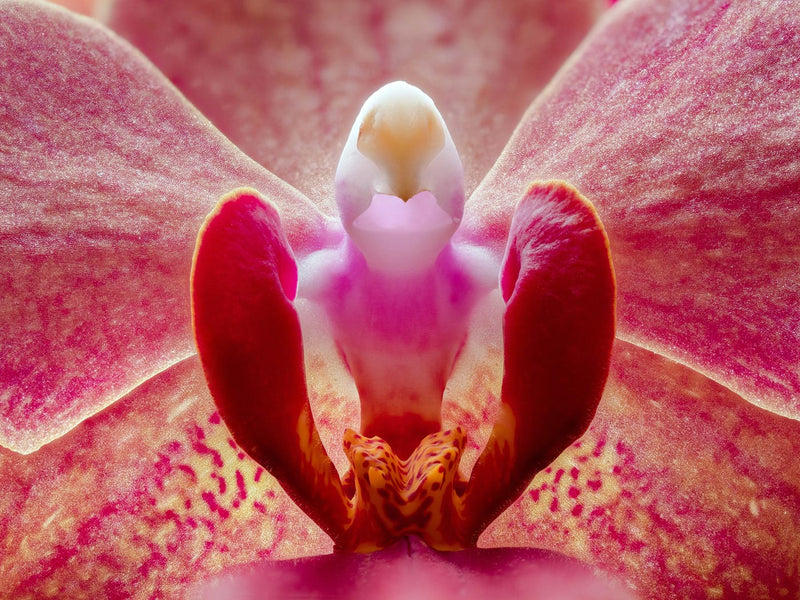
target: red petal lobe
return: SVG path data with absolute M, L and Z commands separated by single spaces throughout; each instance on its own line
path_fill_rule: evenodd
M 296 291 L 297 269 L 275 209 L 251 190 L 237 190 L 222 199 L 199 233 L 192 277 L 192 303 L 196 341 L 211 392 L 223 418 L 238 444 L 277 478 L 293 499 L 335 539 L 343 532 L 349 519 L 348 505 L 336 470 L 322 446 L 311 412 L 305 380 L 302 340 L 297 314 L 291 302 Z
M 533 183 L 516 210 L 501 276 L 501 288 L 507 304 L 504 320 L 505 359 L 501 403 L 497 420 L 487 446 L 474 468 L 465 499 L 468 527 L 472 527 L 475 540 L 482 529 L 520 494 L 537 472 L 545 467 L 588 427 L 600 399 L 607 374 L 614 333 L 614 315 L 615 285 L 605 233 L 591 205 L 573 188 L 562 182 Z

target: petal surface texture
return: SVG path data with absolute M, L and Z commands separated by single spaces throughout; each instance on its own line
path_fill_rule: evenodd
M 131 47 L 91 21 L 46 4 L 11 1 L 0 4 L 0 56 L 0 95 L 4 99 L 0 140 L 0 282 L 3 292 L 0 314 L 0 445 L 28 453 L 57 437 L 165 367 L 194 352 L 190 326 L 188 282 L 195 235 L 205 215 L 224 192 L 246 183 L 267 192 L 286 213 L 283 225 L 296 250 L 311 240 L 311 232 L 324 230 L 322 218 L 304 198 L 239 152 L 181 97 L 164 78 Z
M 141 49 L 216 126 L 249 155 L 334 214 L 332 179 L 342 144 L 364 98 L 388 81 L 403 79 L 425 90 L 436 102 L 451 132 L 465 166 L 467 192 L 472 190 L 494 162 L 528 104 L 575 47 L 605 8 L 603 0 L 531 1 L 425 2 L 314 2 L 282 3 L 263 0 L 240 2 L 181 0 L 165 4 L 157 1 L 117 0 L 111 6 L 109 25 Z
M 784 415 L 800 419 L 800 130 L 798 58 L 800 51 L 799 3 L 762 0 L 751 2 L 660 0 L 620 2 L 608 12 L 602 24 L 530 108 L 498 162 L 466 208 L 464 234 L 502 244 L 511 221 L 512 203 L 533 179 L 559 177 L 571 182 L 593 201 L 609 235 L 619 286 L 618 336 L 689 364 L 759 405 Z
M 533 482 L 527 493 L 480 538 L 483 546 L 533 545 L 563 553 L 620 576 L 644 598 L 694 597 L 791 598 L 800 593 L 796 567 L 800 521 L 800 469 L 795 458 L 800 452 L 800 424 L 758 408 L 686 367 L 618 341 L 607 388 L 591 429 Z M 4 483 L 0 490 L 0 587 L 10 597 L 125 598 L 134 588 L 141 597 L 179 597 L 187 588 L 229 567 L 267 559 L 281 559 L 330 552 L 331 540 L 297 508 L 272 477 L 233 442 L 210 397 L 198 359 L 192 357 L 166 370 L 56 441 L 25 457 L 0 448 L 0 467 Z M 342 430 L 339 424 L 320 425 L 322 437 Z M 492 411 L 478 404 L 470 414 Z M 325 399 L 312 394 L 312 406 Z
M 486 545 L 530 544 L 555 549 L 622 576 L 645 598 L 728 598 L 767 599 L 798 596 L 800 588 L 796 559 L 800 552 L 800 468 L 795 457 L 800 449 L 800 423 L 754 406 L 718 384 L 684 366 L 627 343 L 617 341 L 605 393 L 589 431 L 534 480 L 526 494 L 488 529 L 481 542 Z

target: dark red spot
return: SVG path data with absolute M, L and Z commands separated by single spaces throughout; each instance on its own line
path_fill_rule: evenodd
M 606 443 L 606 442 L 605 438 L 599 439 L 592 453 L 594 457 L 599 457 L 602 453 L 603 450 Z M 619 449 L 619 444 L 618 447 Z
M 205 454 L 211 456 L 214 463 L 216 467 L 222 467 L 224 463 L 221 456 L 219 452 L 211 448 L 200 442 L 193 443 L 193 449 L 197 452 L 201 454 Z
M 265 505 L 261 503 L 256 501 L 257 502 L 253 502 L 253 507 L 264 515 L 266 513 L 266 509 Z
M 603 483 L 599 480 L 589 480 L 588 482 L 587 480 L 587 485 L 591 490 L 595 491 L 595 492 L 599 490 Z
M 231 438 L 228 438 L 228 444 L 233 450 L 237 449 L 237 445 L 235 441 Z
M 580 471 L 577 467 L 573 467 L 570 472 L 571 477 L 575 480 L 578 478 Z
M 200 426 L 196 425 L 195 426 L 195 434 L 197 438 L 201 440 L 206 438 L 203 430 Z
M 558 469 L 558 470 L 555 475 L 554 479 L 554 483 L 558 484 L 564 474 L 564 469 Z
M 580 492 L 579 488 L 573 486 L 569 488 L 568 493 L 569 497 L 572 498 L 577 498 L 580 493 Z
M 536 489 L 529 491 L 529 494 L 531 498 L 534 502 L 538 502 L 540 494 L 540 490 Z
M 246 491 L 244 478 L 242 474 L 239 470 L 236 470 L 235 474 L 237 486 L 239 493 L 239 497 L 242 501 L 247 498 L 247 493 Z
M 254 477 L 254 481 L 257 482 L 259 481 L 263 472 L 264 471 L 262 467 L 258 467 L 255 472 Z
M 553 512 L 557 512 L 559 507 L 558 498 L 554 498 L 551 503 L 550 506 L 550 511 Z
M 230 515 L 229 511 L 224 508 L 217 503 L 216 498 L 213 493 L 208 491 L 204 491 L 201 495 L 202 499 L 206 502 L 211 512 L 216 512 L 222 519 L 226 519 Z
M 578 504 L 572 508 L 571 514 L 576 517 L 580 516 L 583 510 L 583 505 L 579 504 Z
M 191 478 L 193 482 L 197 483 L 197 477 L 195 472 L 193 468 L 189 466 L 184 464 L 179 464 L 177 468 L 185 473 Z
M 209 423 L 214 424 L 219 424 L 221 421 L 219 413 L 216 410 L 209 418 Z
M 219 492 L 220 496 L 226 492 L 227 486 L 226 481 L 224 477 L 216 474 L 212 474 L 212 477 L 214 477 L 218 480 Z

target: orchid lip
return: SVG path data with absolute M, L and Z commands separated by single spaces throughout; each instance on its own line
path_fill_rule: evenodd
M 192 279 L 193 316 L 198 349 L 212 396 L 238 445 L 276 477 L 295 502 L 331 536 L 338 551 L 369 552 L 389 546 L 400 538 L 415 534 L 433 549 L 456 550 L 475 546 L 481 532 L 518 497 L 533 478 L 586 430 L 597 406 L 607 377 L 614 327 L 614 279 L 604 230 L 589 202 L 564 181 L 532 183 L 516 212 L 499 283 L 506 304 L 504 319 L 504 374 L 498 415 L 487 444 L 468 477 L 458 469 L 468 432 L 457 429 L 440 431 L 442 395 L 466 332 L 469 314 L 481 293 L 454 251 L 447 254 L 422 275 L 403 279 L 365 269 L 344 244 L 338 248 L 344 253 L 321 285 L 318 298 L 332 322 L 331 332 L 355 382 L 361 402 L 361 432 L 344 433 L 344 450 L 351 462 L 351 470 L 341 478 L 320 440 L 307 390 L 300 319 L 293 305 L 298 270 L 275 208 L 253 190 L 236 190 L 222 199 L 199 234 Z M 381 230 L 386 215 L 379 211 L 364 218 L 359 227 Z

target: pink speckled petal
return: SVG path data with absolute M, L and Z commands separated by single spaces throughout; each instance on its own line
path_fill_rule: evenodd
M 617 342 L 606 391 L 590 430 L 534 481 L 522 499 L 494 523 L 481 540 L 486 545 L 530 544 L 555 549 L 616 574 L 635 586 L 645 598 L 796 598 L 800 592 L 797 558 L 800 554 L 800 487 L 800 423 L 759 408 L 691 369 L 625 342 Z
M 198 359 L 192 357 L 159 374 L 114 405 L 89 418 L 61 438 L 26 457 L 0 448 L 0 588 L 6 598 L 180 598 L 182 590 L 223 568 L 267 558 L 287 558 L 331 551 L 330 539 L 306 517 L 283 492 L 277 482 L 235 444 L 211 401 Z
M 306 0 L 302 2 L 189 0 L 116 0 L 111 7 L 109 24 L 143 51 L 219 129 L 251 156 L 334 214 L 333 177 L 342 146 L 363 99 L 386 82 L 402 79 L 420 87 L 434 99 L 450 129 L 464 163 L 467 191 L 471 191 L 493 163 L 527 106 L 606 8 L 604 0 L 511 0 L 445 1 L 378 2 Z
M 506 199 L 521 196 L 531 179 L 564 177 L 593 200 L 608 231 L 619 285 L 619 336 L 693 366 L 758 405 L 800 419 L 800 127 L 798 57 L 800 53 L 800 2 L 763 0 L 749 2 L 668 0 L 633 0 L 616 5 L 577 56 L 530 109 L 496 166 L 466 208 L 464 234 L 503 243 L 514 205 Z
M 593 599 L 624 600 L 634 597 L 631 592 L 593 573 L 583 565 L 547 551 L 517 548 L 487 549 L 473 549 L 457 552 L 435 552 L 413 537 L 370 555 L 340 554 L 288 561 L 268 561 L 230 570 L 197 587 L 193 598 L 208 600 L 250 599 L 263 598 L 263 590 L 270 590 L 273 598 L 335 598 L 341 600 L 359 600 L 370 597 L 388 600 L 458 598 L 464 600 L 492 600 L 501 598 L 563 600 Z
M 48 4 L 15 1 L 0 3 L 0 61 L 1 128 L 0 137 L 0 243 L 0 383 L 0 445 L 30 453 L 121 396 L 144 379 L 194 352 L 191 333 L 188 282 L 196 233 L 204 217 L 222 193 L 245 183 L 269 194 L 285 214 L 283 223 L 295 251 L 312 242 L 314 231 L 323 232 L 323 220 L 306 199 L 241 154 L 208 123 L 135 50 L 95 23 Z

